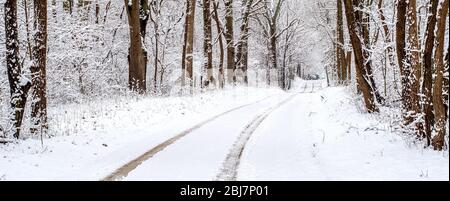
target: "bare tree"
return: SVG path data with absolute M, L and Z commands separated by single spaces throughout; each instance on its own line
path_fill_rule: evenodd
M 219 17 L 218 10 L 219 6 L 219 2 L 215 0 L 213 0 L 213 18 L 216 24 L 217 31 L 218 35 L 218 39 L 217 40 L 219 44 L 220 58 L 219 64 L 219 68 L 218 77 L 219 87 L 222 88 L 224 87 L 225 80 L 224 69 L 224 62 L 225 52 L 223 42 L 224 29 Z
M 253 4 L 253 0 L 244 0 L 243 2 L 245 5 L 243 13 L 242 20 L 243 21 L 240 28 L 240 35 L 239 40 L 237 46 L 237 66 L 236 68 L 240 70 L 243 75 L 244 81 L 244 83 L 248 84 L 248 77 L 247 73 L 248 67 L 248 50 L 249 28 L 249 22 L 251 11 Z
M 347 70 L 348 70 L 347 66 L 346 55 L 344 49 L 344 41 L 343 20 L 343 9 L 342 0 L 337 0 L 337 32 L 336 30 L 337 36 L 337 45 L 336 54 L 337 66 L 337 70 L 339 81 L 341 84 L 346 81 L 348 77 L 347 74 Z
M 282 11 L 282 7 L 286 0 L 264 0 L 263 5 L 262 18 L 265 20 L 263 21 L 257 17 L 256 20 L 263 30 L 263 35 L 267 38 L 268 44 L 269 55 L 268 66 L 268 76 L 267 80 L 269 85 L 271 82 L 272 72 L 277 72 L 278 80 L 277 80 L 279 87 L 286 90 L 286 71 L 285 66 L 279 67 L 278 62 L 278 46 L 279 38 L 287 31 L 291 28 L 298 23 L 298 19 L 292 19 L 285 27 L 279 28 L 278 23 Z
M 433 70 L 432 59 L 432 55 L 434 47 L 435 36 L 434 31 L 435 33 L 437 10 L 439 1 L 431 0 L 431 13 L 428 17 L 427 22 L 427 26 L 425 40 L 425 47 L 423 57 L 423 62 L 424 68 L 422 91 L 424 94 L 423 99 L 424 105 L 425 125 L 424 123 L 425 132 L 423 138 L 425 138 L 428 146 L 430 145 L 431 141 L 431 136 L 432 128 L 434 124 L 434 118 L 432 100 L 432 76 Z
M 227 81 L 230 83 L 235 83 L 236 81 L 235 72 L 236 68 L 235 61 L 235 54 L 234 33 L 234 26 L 233 5 L 233 0 L 225 0 L 226 15 L 225 16 L 225 36 L 227 44 Z
M 6 52 L 6 63 L 10 92 L 10 102 L 13 113 L 13 117 L 12 119 L 14 131 L 14 137 L 19 139 L 24 112 L 24 108 L 26 103 L 27 95 L 29 89 L 32 83 L 22 75 L 22 67 L 20 61 L 18 34 L 17 9 L 17 0 L 7 0 L 4 5 L 5 9 L 5 18 Z
M 408 6 L 407 19 L 408 32 L 406 60 L 410 65 L 411 71 L 409 75 L 408 81 L 410 86 L 410 92 L 409 97 L 410 103 L 410 107 L 409 115 L 410 121 L 413 121 L 418 115 L 421 111 L 420 107 L 419 98 L 420 80 L 421 76 L 420 51 L 421 47 L 420 46 L 418 33 L 417 10 L 416 0 L 409 0 Z M 416 129 L 420 134 L 423 130 L 420 123 L 416 123 Z M 409 121 L 405 123 L 410 123 Z
M 189 81 L 191 88 L 191 92 L 192 94 L 193 80 L 193 49 L 194 37 L 195 17 L 195 13 L 196 1 L 194 0 L 189 0 L 187 1 L 186 10 L 186 15 L 184 39 L 183 53 L 182 58 L 183 62 L 182 67 L 182 86 L 185 86 L 186 82 L 186 76 L 189 80 Z
M 212 19 L 211 12 L 211 0 L 203 0 L 203 17 L 204 27 L 203 31 L 204 33 L 204 37 L 203 52 L 205 60 L 204 61 L 203 67 L 206 72 L 206 78 L 204 83 L 203 84 L 202 82 L 203 86 L 207 86 L 210 84 L 214 84 L 215 80 L 213 74 L 213 66 L 212 62 L 213 58 L 212 45 L 212 27 L 211 23 Z
M 352 0 L 344 0 L 346 18 L 352 45 L 355 58 L 356 79 L 359 87 L 363 94 L 366 107 L 369 113 L 374 112 L 378 112 L 379 110 L 375 103 L 375 96 L 369 80 L 368 73 L 366 69 L 367 65 L 365 59 L 363 55 L 363 46 L 364 42 L 360 39 L 363 35 L 361 25 L 360 17 L 355 15 L 357 12 L 355 8 L 358 6 L 358 1 Z
M 33 58 L 33 64 L 30 68 L 32 75 L 32 88 L 33 86 L 32 94 L 31 113 L 33 125 L 31 129 L 32 133 L 40 132 L 41 134 L 46 133 L 48 128 L 47 117 L 47 106 L 46 83 L 47 45 L 47 0 L 34 0 L 34 14 L 35 18 L 34 29 L 35 27 L 34 35 Z
M 437 26 L 437 30 L 435 54 L 435 67 L 436 77 L 434 81 L 433 98 L 433 105 L 435 117 L 435 128 L 437 135 L 433 138 L 432 143 L 434 149 L 438 150 L 442 150 L 444 146 L 445 141 L 446 129 L 446 113 L 443 94 L 444 70 L 444 57 L 445 35 L 446 21 L 447 17 L 449 4 L 449 0 L 444 0 L 439 7 L 440 8 L 438 13 L 439 17 Z
M 148 3 L 147 0 L 125 0 L 125 4 L 128 16 L 129 27 L 130 31 L 130 43 L 128 59 L 129 65 L 129 86 L 130 90 L 135 91 L 142 94 L 146 92 L 146 83 L 147 61 L 147 53 L 144 46 L 144 40 L 146 32 L 146 28 L 149 15 Z

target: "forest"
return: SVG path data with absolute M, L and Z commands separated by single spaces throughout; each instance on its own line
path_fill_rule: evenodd
M 421 179 L 448 179 L 449 107 L 449 0 L 150 0 L 0 0 L 0 121 L 0 180 L 46 179 L 142 179 L 146 169 L 168 174 L 152 173 L 149 178 L 172 179 L 171 170 L 164 162 L 176 154 L 168 154 L 179 145 L 178 152 L 194 151 L 207 144 L 198 154 L 210 149 L 212 155 L 198 158 L 212 163 L 205 167 L 205 178 L 224 180 L 273 178 L 285 178 L 280 171 L 269 171 L 269 165 L 254 154 L 272 146 L 275 156 L 277 147 L 302 146 L 294 143 L 309 138 L 307 151 L 313 158 L 347 150 L 344 146 L 351 147 L 361 155 L 349 152 L 348 158 L 335 164 L 340 166 L 346 160 L 364 160 L 372 155 L 390 156 L 417 162 L 410 167 L 422 163 L 420 170 L 411 168 L 411 175 L 395 174 L 406 166 L 392 166 L 394 173 L 361 174 L 358 178 Z M 84 165 L 73 172 L 52 173 L 52 168 L 66 157 L 76 158 L 86 152 L 96 155 L 79 161 Z M 39 156 L 51 162 L 39 165 L 43 172 L 21 177 L 18 166 L 30 169 L 40 163 Z M 95 160 L 111 165 L 103 171 L 85 175 L 89 161 Z M 210 136 L 198 137 L 201 142 L 191 139 L 203 129 L 208 133 L 236 133 L 228 137 Z M 120 166 L 136 158 L 142 161 L 126 172 Z M 201 179 L 202 174 L 195 172 L 175 178 Z M 313 174 L 284 176 L 292 179 L 317 178 Z M 270 173 L 259 175 L 252 171 L 258 164 Z M 128 154 L 110 156 L 132 145 Z M 335 169 L 332 173 L 347 178 L 351 176 Z M 394 159 L 379 163 L 380 167 L 390 166 Z M 223 154 L 213 158 L 214 150 L 222 150 Z M 374 151 L 365 155 L 364 149 Z

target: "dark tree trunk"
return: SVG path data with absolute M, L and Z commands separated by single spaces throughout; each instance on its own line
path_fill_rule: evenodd
M 47 0 L 34 0 L 35 31 L 34 38 L 35 44 L 33 48 L 33 64 L 30 68 L 32 75 L 32 82 L 33 86 L 32 95 L 31 113 L 33 125 L 31 129 L 31 133 L 41 132 L 41 134 L 46 133 L 48 128 L 47 117 L 47 106 L 46 83 L 46 70 L 47 48 Z
M 420 137 L 427 139 L 426 140 L 428 147 L 431 142 L 431 136 L 432 128 L 434 124 L 434 118 L 432 100 L 432 83 L 433 77 L 432 79 L 433 69 L 433 54 L 435 35 L 436 19 L 438 4 L 439 2 L 435 0 L 431 0 L 431 13 L 428 17 L 427 22 L 427 26 L 425 40 L 425 47 L 423 57 L 424 70 L 422 90 L 424 94 L 423 103 L 424 101 L 424 107 L 425 123 L 424 127 L 425 129 L 425 135 Z
M 31 85 L 30 81 L 23 77 L 22 72 L 20 61 L 18 34 L 17 9 L 17 0 L 7 0 L 4 5 L 5 9 L 5 18 L 6 52 L 6 60 L 7 72 L 10 90 L 10 103 L 12 108 L 13 114 L 13 120 L 12 118 L 14 133 L 14 137 L 19 138 L 26 100 L 28 91 Z
M 135 91 L 142 94 L 146 92 L 146 81 L 147 53 L 144 47 L 145 29 L 146 23 L 148 19 L 147 11 L 145 11 L 145 7 L 142 6 L 142 1 L 138 0 L 125 0 L 125 5 L 127 9 L 128 18 L 130 33 L 130 43 L 128 59 L 129 65 L 129 86 L 130 90 Z M 129 1 L 133 1 L 130 7 Z
M 344 0 L 345 7 L 345 11 L 346 17 L 348 22 L 347 23 L 349 31 L 355 57 L 355 61 L 356 77 L 358 85 L 362 92 L 364 97 L 364 101 L 367 109 L 369 113 L 378 112 L 379 110 L 375 103 L 374 96 L 373 88 L 371 87 L 369 82 L 371 78 L 367 77 L 368 73 L 365 67 L 365 63 L 363 53 L 363 46 L 364 42 L 359 39 L 364 36 L 361 32 L 361 22 L 359 16 L 355 16 L 354 2 L 351 0 Z
M 182 75 L 182 85 L 185 86 L 185 81 L 186 77 L 187 77 L 190 84 L 192 94 L 193 82 L 193 50 L 195 18 L 195 13 L 196 1 L 194 0 L 188 0 L 187 2 L 185 28 L 185 39 L 183 49 L 183 55 L 184 63 L 183 67 L 184 67 Z
M 436 73 L 436 77 L 434 82 L 433 97 L 433 104 L 435 116 L 435 128 L 437 135 L 433 138 L 432 143 L 435 150 L 442 150 L 445 144 L 446 126 L 447 119 L 446 118 L 446 113 L 443 94 L 444 70 L 445 70 L 444 57 L 445 37 L 446 21 L 448 12 L 449 0 L 444 0 L 440 7 L 439 12 L 439 20 L 437 28 L 436 45 L 434 57 L 435 59 Z
M 206 71 L 206 79 L 204 83 L 201 83 L 205 85 L 203 86 L 207 86 L 210 84 L 214 84 L 213 68 L 212 59 L 213 61 L 212 42 L 211 13 L 211 0 L 203 0 L 203 14 L 204 30 L 203 28 L 204 34 L 204 38 L 203 51 L 205 59 L 203 67 Z
M 339 81 L 339 83 L 343 83 L 346 82 L 347 78 L 347 64 L 345 56 L 344 46 L 344 41 L 343 20 L 343 9 L 342 0 L 337 0 L 337 37 L 338 41 L 336 53 L 337 65 L 337 69 Z
M 214 0 L 213 11 L 214 9 L 214 14 L 213 16 L 216 23 L 216 29 L 217 27 L 219 46 L 220 54 L 219 69 L 219 73 L 218 77 L 219 87 L 222 88 L 224 87 L 225 78 L 224 71 L 224 60 L 225 54 L 223 42 L 223 34 L 224 30 L 221 24 L 220 23 L 218 12 L 218 2 L 217 2 Z
M 248 78 L 247 74 L 248 66 L 248 53 L 249 23 L 249 19 L 252 3 L 253 5 L 253 0 L 246 0 L 245 5 L 245 9 L 243 13 L 243 22 L 240 28 L 241 35 L 238 42 L 237 49 L 238 49 L 236 59 L 237 57 L 237 67 L 241 72 L 243 75 L 244 80 L 245 84 L 248 84 Z
M 229 83 L 233 83 L 234 84 L 236 80 L 235 73 L 236 68 L 235 61 L 235 57 L 234 36 L 234 30 L 233 23 L 234 25 L 233 8 L 233 0 L 227 0 L 225 1 L 226 13 L 225 19 L 226 23 L 226 30 L 225 34 L 227 43 L 227 79 Z

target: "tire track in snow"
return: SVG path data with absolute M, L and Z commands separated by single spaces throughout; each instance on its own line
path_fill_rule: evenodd
M 132 171 L 145 161 L 151 158 L 155 155 L 176 142 L 190 133 L 215 120 L 221 117 L 230 113 L 238 110 L 252 105 L 257 104 L 276 95 L 272 95 L 264 98 L 260 100 L 231 109 L 223 113 L 219 114 L 200 123 L 180 133 L 169 139 L 154 147 L 148 151 L 131 161 L 120 167 L 110 174 L 101 180 L 104 181 L 115 181 L 120 180 L 128 175 Z
M 235 181 L 237 178 L 237 174 L 241 158 L 246 145 L 252 135 L 256 130 L 262 123 L 271 113 L 285 104 L 290 101 L 298 95 L 304 93 L 314 93 L 315 83 L 314 81 L 311 87 L 311 91 L 306 92 L 308 84 L 306 82 L 302 91 L 294 94 L 285 100 L 274 106 L 270 108 L 263 113 L 254 118 L 250 123 L 246 125 L 227 156 L 220 171 L 215 180 L 220 181 Z

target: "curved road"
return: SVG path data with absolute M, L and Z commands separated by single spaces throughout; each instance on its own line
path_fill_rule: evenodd
M 235 180 L 241 155 L 247 142 L 256 128 L 274 111 L 294 98 L 299 94 L 308 93 L 313 93 L 322 83 L 306 82 L 295 91 L 282 97 L 268 97 L 254 103 L 235 108 L 194 126 L 157 146 L 150 149 L 146 153 L 124 165 L 102 180 L 195 180 Z

